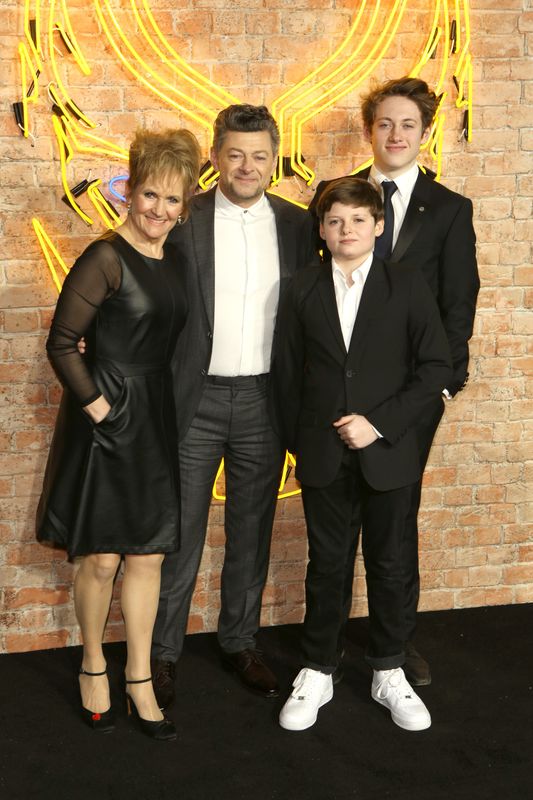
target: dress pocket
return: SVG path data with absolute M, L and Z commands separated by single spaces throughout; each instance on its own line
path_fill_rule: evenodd
M 119 395 L 111 407 L 107 415 L 99 422 L 94 424 L 95 429 L 107 431 L 116 427 L 120 426 L 125 406 L 126 406 L 126 398 L 127 394 L 126 389 L 126 379 L 124 377 Z

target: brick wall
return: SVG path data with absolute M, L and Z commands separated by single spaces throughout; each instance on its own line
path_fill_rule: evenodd
M 443 161 L 443 182 L 473 198 L 482 286 L 472 348 L 471 380 L 466 390 L 449 405 L 435 443 L 426 476 L 421 517 L 422 610 L 533 601 L 532 513 L 525 491 L 531 478 L 532 360 L 528 350 L 533 293 L 531 286 L 533 103 L 533 12 L 522 9 L 522 0 L 474 0 L 471 10 L 474 103 L 473 142 L 457 141 L 462 113 L 453 107 L 454 90 L 449 75 L 444 86 L 449 92 Z M 38 215 L 68 265 L 102 226 L 90 229 L 61 202 L 58 151 L 53 134 L 46 85 L 52 78 L 48 58 L 39 81 L 40 95 L 29 117 L 35 145 L 20 135 L 9 107 L 21 94 L 17 47 L 23 33 L 23 2 L 3 0 L 1 10 L 0 78 L 4 112 L 0 121 L 2 230 L 0 376 L 0 651 L 18 651 L 77 643 L 78 635 L 71 604 L 73 568 L 63 554 L 35 543 L 33 521 L 60 390 L 45 357 L 44 344 L 56 293 L 31 227 L 31 216 Z M 152 0 L 150 5 L 164 34 L 189 62 L 243 101 L 270 103 L 336 48 L 352 23 L 354 0 L 234 0 L 229 11 L 226 0 Z M 136 125 L 185 124 L 197 132 L 207 155 L 209 136 L 200 126 L 170 110 L 146 88 L 138 87 L 105 44 L 92 3 L 68 0 L 73 27 L 93 73 L 83 77 L 56 36 L 62 78 L 79 107 L 99 124 L 98 135 L 125 146 Z M 263 623 L 267 625 L 302 620 L 306 545 L 300 500 L 293 497 L 279 502 L 273 541 L 270 577 L 264 596 Z M 369 156 L 357 117 L 360 87 L 304 126 L 303 152 L 320 179 L 345 174 Z M 190 631 L 212 630 L 217 620 L 219 574 L 223 552 L 223 506 L 214 502 L 206 548 L 190 618 Z M 432 0 L 410 0 L 394 40 L 373 72 L 380 79 L 408 72 L 425 45 L 433 14 Z M 70 186 L 89 175 L 106 180 L 122 171 L 123 162 L 77 153 L 68 168 Z M 358 563 L 353 613 L 365 614 L 363 573 Z M 304 202 L 310 195 L 295 179 L 286 179 L 281 192 Z M 121 611 L 114 603 L 107 638 L 122 639 Z M 113 1 L 137 44 L 130 5 Z M 430 61 L 421 74 L 432 83 L 437 78 L 437 64 Z M 42 0 L 43 20 L 47 23 L 49 2 Z

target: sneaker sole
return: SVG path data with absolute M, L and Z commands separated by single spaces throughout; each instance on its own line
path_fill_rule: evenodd
M 326 704 L 332 700 L 333 696 L 333 688 L 328 693 L 326 697 L 322 699 L 317 709 L 317 713 L 314 718 L 305 724 L 301 724 L 297 725 L 290 723 L 282 722 L 280 714 L 279 723 L 283 729 L 293 731 L 300 731 L 305 730 L 311 727 L 316 723 L 318 715 L 318 710 Z
M 373 697 L 374 700 L 385 708 L 390 712 L 392 720 L 397 726 L 405 730 L 412 731 L 419 731 L 428 729 L 431 725 L 431 718 L 427 719 L 421 723 L 405 720 L 393 712 L 385 702 L 378 698 Z

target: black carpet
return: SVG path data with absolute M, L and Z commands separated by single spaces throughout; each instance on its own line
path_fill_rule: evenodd
M 127 718 L 120 690 L 124 645 L 108 645 L 106 650 L 115 702 L 120 715 L 116 731 L 108 735 L 95 735 L 79 719 L 76 671 L 80 661 L 80 647 L 0 656 L 0 799 L 5 800 L 213 800 L 378 800 L 389 797 L 398 800 L 525 800 L 533 797 L 533 608 L 532 604 L 421 614 L 417 646 L 432 664 L 433 684 L 418 690 L 433 715 L 431 729 L 415 733 L 403 731 L 393 724 L 387 711 L 370 699 L 370 671 L 363 661 L 366 619 L 349 622 L 344 681 L 335 688 L 335 698 L 320 711 L 317 724 L 306 732 L 284 732 L 276 720 L 298 666 L 298 625 L 261 630 L 260 645 L 284 685 L 283 697 L 268 701 L 249 692 L 220 667 L 214 634 L 187 636 L 186 649 L 178 668 L 179 696 L 171 715 L 179 729 L 177 743 L 150 742 Z

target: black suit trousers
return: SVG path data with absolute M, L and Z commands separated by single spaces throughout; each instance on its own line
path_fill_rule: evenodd
M 420 505 L 422 478 L 411 486 L 411 498 L 404 540 L 402 558 L 405 580 L 405 609 L 406 641 L 412 640 L 416 630 L 416 618 L 420 592 L 418 524 L 417 519 Z M 434 437 L 444 412 L 444 402 L 440 397 L 417 422 L 415 427 L 419 449 L 421 468 L 424 472 Z M 361 515 L 360 508 L 353 508 L 353 525 L 357 533 L 353 538 L 350 553 L 346 562 L 343 608 L 345 622 L 349 619 L 351 610 L 354 568 L 359 539 L 359 531 L 361 524 Z M 339 653 L 343 650 L 344 625 L 338 645 Z
M 369 609 L 370 639 L 366 659 L 374 669 L 392 669 L 404 663 L 405 621 L 405 579 L 402 560 L 406 524 L 412 497 L 412 486 L 383 492 L 372 489 L 365 480 L 360 469 L 358 452 L 347 449 L 337 476 L 329 486 L 319 488 L 302 485 L 302 493 L 309 545 L 309 560 L 306 577 L 306 609 L 302 645 L 304 665 L 330 674 L 336 667 L 339 635 L 345 620 L 345 583 L 347 570 L 351 567 L 353 580 L 353 548 L 358 536 L 359 513 L 362 522 L 363 546 Z

